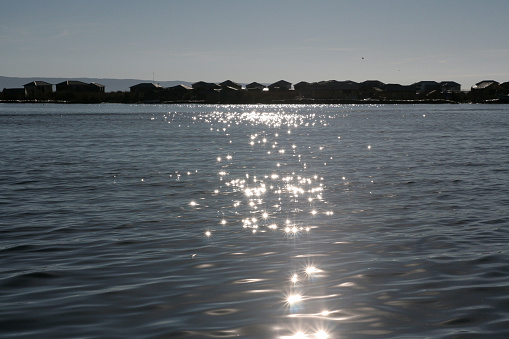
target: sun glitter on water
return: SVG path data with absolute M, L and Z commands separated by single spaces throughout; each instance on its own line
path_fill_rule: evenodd
M 324 159 L 334 159 L 326 154 L 329 145 L 302 145 L 297 142 L 301 128 L 316 126 L 315 114 L 308 116 L 289 112 L 284 105 L 272 112 L 235 111 L 235 106 L 227 112 L 217 112 L 217 116 L 206 116 L 214 126 L 214 131 L 228 135 L 232 134 L 232 126 L 246 125 L 255 128 L 245 135 L 247 140 L 241 141 L 239 147 L 248 149 L 249 155 L 256 163 L 255 167 L 246 166 L 245 156 L 236 156 L 239 150 L 230 138 L 229 146 L 220 150 L 215 157 L 215 162 L 218 185 L 214 190 L 214 199 L 230 198 L 228 204 L 219 206 L 216 212 L 218 216 L 218 224 L 225 226 L 228 219 L 228 226 L 214 231 L 214 243 L 218 243 L 235 232 L 235 228 L 240 226 L 241 236 L 252 238 L 264 245 L 262 237 L 270 237 L 297 250 L 301 240 L 312 241 L 311 230 L 318 230 L 323 218 L 333 216 L 331 207 L 324 198 L 325 180 L 316 164 L 327 166 L 324 162 L 316 162 L 317 154 Z M 292 255 L 288 260 L 289 267 L 300 267 L 297 272 L 293 269 L 284 276 L 284 289 L 290 289 L 283 297 L 284 308 L 291 319 L 299 318 L 301 322 L 298 328 L 287 327 L 288 333 L 295 333 L 290 338 L 329 338 L 329 333 L 312 321 L 308 323 L 301 320 L 307 318 L 327 317 L 319 312 L 306 315 L 304 311 L 308 305 L 308 299 L 303 296 L 303 291 L 313 291 L 313 285 L 323 277 L 317 263 L 302 263 L 300 258 L 307 257 L 310 253 Z M 212 237 L 212 232 L 208 229 L 203 233 L 207 239 Z M 316 297 L 309 297 L 310 306 Z M 196 202 L 191 202 L 189 206 L 197 206 Z M 217 127 L 217 123 L 222 123 L 224 127 Z M 313 173 L 308 172 L 312 168 Z

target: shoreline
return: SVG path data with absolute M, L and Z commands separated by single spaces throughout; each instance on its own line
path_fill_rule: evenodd
M 342 100 L 326 99 L 319 100 L 313 99 L 290 99 L 288 100 L 274 100 L 271 102 L 260 102 L 256 103 L 250 102 L 236 102 L 232 103 L 222 102 L 218 102 L 203 100 L 189 100 L 167 101 L 160 101 L 154 100 L 135 102 L 122 102 L 116 101 L 94 102 L 83 102 L 56 100 L 0 100 L 0 103 L 17 104 L 88 104 L 92 105 L 105 104 L 188 104 L 219 105 L 247 105 L 251 104 L 268 105 L 294 104 L 305 105 L 352 105 L 356 104 L 360 105 L 365 104 L 371 105 L 372 104 L 402 105 L 431 104 L 488 104 L 508 104 L 509 102 L 498 99 L 488 100 L 481 102 L 462 102 L 442 99 L 414 100 L 382 100 L 376 99 L 356 100 L 346 99 Z

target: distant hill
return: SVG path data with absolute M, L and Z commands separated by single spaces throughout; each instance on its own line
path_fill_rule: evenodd
M 61 82 L 69 80 L 81 81 L 87 83 L 95 82 L 104 85 L 106 92 L 129 91 L 129 87 L 144 82 L 152 82 L 151 80 L 129 79 L 94 78 L 66 78 L 24 77 L 10 77 L 0 76 L 0 92 L 5 88 L 21 88 L 23 85 L 36 80 L 43 81 L 53 84 L 61 83 Z M 193 83 L 182 81 L 176 81 L 157 81 L 155 82 L 164 87 L 170 87 L 182 84 L 189 86 Z

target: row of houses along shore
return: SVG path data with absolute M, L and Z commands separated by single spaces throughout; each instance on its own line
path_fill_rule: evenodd
M 497 103 L 508 102 L 509 82 L 500 83 L 493 80 L 484 80 L 472 86 L 471 91 L 461 91 L 461 85 L 453 81 L 421 81 L 410 85 L 386 84 L 377 80 L 368 80 L 363 82 L 328 80 L 330 81 L 309 82 L 303 81 L 293 84 L 283 79 L 269 85 L 253 82 L 245 86 L 230 80 L 219 83 L 199 81 L 189 86 L 182 84 L 166 88 L 152 82 L 141 83 L 131 86 L 129 92 L 106 92 L 104 85 L 71 80 L 65 81 L 54 85 L 46 82 L 37 80 L 26 84 L 21 88 L 4 88 L 0 99 L 5 102 L 29 102 L 40 101 L 72 103 L 93 103 L 106 102 L 135 103 L 139 102 L 148 103 L 209 103 L 242 104 L 261 103 L 265 104 L 276 103 L 354 103 L 374 102 L 391 103 Z

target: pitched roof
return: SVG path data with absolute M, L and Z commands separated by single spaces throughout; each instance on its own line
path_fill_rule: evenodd
M 300 81 L 300 82 L 294 85 L 294 87 L 305 87 L 310 85 L 310 83 L 305 81 Z
M 3 91 L 3 93 L 8 93 L 12 94 L 19 93 L 25 93 L 25 88 L 4 88 Z
M 131 90 L 133 88 L 137 89 L 141 88 L 148 89 L 160 89 L 163 87 L 157 84 L 151 83 L 139 83 L 139 84 L 132 86 L 130 86 Z
M 378 80 L 367 80 L 365 81 L 360 84 L 365 85 L 371 86 L 372 85 L 378 86 L 381 86 L 386 85 L 384 83 Z
M 438 85 L 438 82 L 434 81 L 420 81 L 413 84 L 414 85 Z
M 200 82 L 193 83 L 192 86 L 193 89 L 219 89 L 220 87 L 220 86 L 214 83 L 210 83 L 202 81 L 198 81 Z
M 316 83 L 312 83 L 311 85 L 316 88 L 322 89 L 333 90 L 356 90 L 359 88 L 359 84 L 355 82 L 349 80 L 345 81 L 330 80 L 326 81 L 321 81 Z
M 226 87 L 226 86 L 235 88 L 239 88 L 243 87 L 239 84 L 235 82 L 230 80 L 227 80 L 223 82 L 218 85 L 225 87 Z
M 476 83 L 473 87 L 472 85 L 472 89 L 484 89 L 493 85 L 498 85 L 499 83 L 493 80 L 483 80 L 483 81 Z
M 281 81 L 278 81 L 268 86 L 271 87 L 287 87 L 291 86 L 291 83 L 287 81 L 283 80 L 279 80 Z
M 25 86 L 51 86 L 53 85 L 44 81 L 33 81 L 24 85 Z
M 247 85 L 246 84 L 246 88 L 263 88 L 267 87 L 257 82 L 253 82 L 251 83 Z
M 359 86 L 360 89 L 373 89 L 377 88 L 380 89 L 384 87 L 385 85 L 386 84 L 382 82 L 377 80 L 367 80 L 365 81 L 360 83 Z
M 172 90 L 181 89 L 188 90 L 192 90 L 192 87 L 187 86 L 183 84 L 181 84 L 167 88 Z
M 462 86 L 458 83 L 453 81 L 443 81 L 439 83 L 441 84 L 439 85 L 444 86 Z
M 73 86 L 87 86 L 89 85 L 85 83 L 80 81 L 71 80 L 67 80 L 60 83 L 56 84 L 58 86 L 62 85 Z

